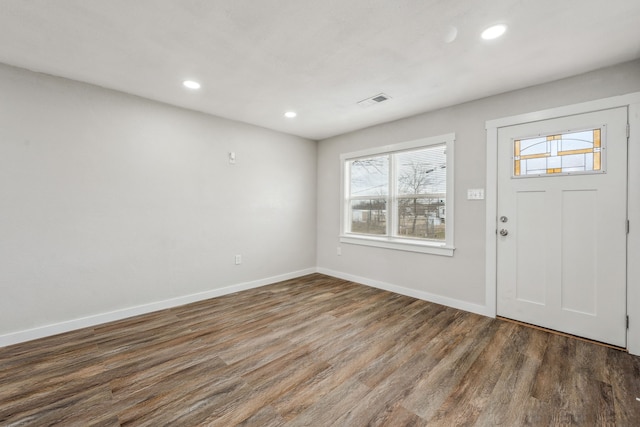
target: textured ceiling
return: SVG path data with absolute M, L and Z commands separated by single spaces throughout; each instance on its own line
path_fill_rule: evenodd
M 321 0 L 0 0 L 0 62 L 89 83 L 196 110 L 316 140 L 454 104 L 573 75 L 640 57 L 640 0 L 624 0 Z M 506 23 L 510 28 L 503 38 L 491 41 L 480 40 L 479 33 L 493 23 Z M 392 99 L 364 109 L 356 102 L 382 92 Z M 185 90 L 180 84 L 185 78 L 200 81 L 204 87 L 198 92 Z M 285 119 L 282 114 L 290 109 L 299 112 L 296 119 Z

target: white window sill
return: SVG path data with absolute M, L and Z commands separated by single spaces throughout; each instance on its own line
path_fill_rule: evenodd
M 455 248 L 447 246 L 443 243 L 428 241 L 382 237 L 354 235 L 340 235 L 340 242 L 350 244 L 369 246 L 389 249 L 430 254 L 445 256 L 453 256 Z

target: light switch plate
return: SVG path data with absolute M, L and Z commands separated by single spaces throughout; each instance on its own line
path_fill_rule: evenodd
M 483 200 L 484 198 L 484 189 L 468 189 L 467 192 L 467 199 L 470 200 Z

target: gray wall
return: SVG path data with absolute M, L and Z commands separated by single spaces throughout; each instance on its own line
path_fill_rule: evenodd
M 101 88 L 0 65 L 0 336 L 189 295 L 246 283 L 261 283 L 316 267 L 316 142 L 162 104 Z M 237 165 L 228 165 L 227 152 L 236 151 Z M 45 334 L 84 325 L 81 321 L 64 328 L 45 330 Z M 243 264 L 234 266 L 234 254 L 242 254 Z
M 464 104 L 361 130 L 321 141 L 318 147 L 318 266 L 321 271 L 342 277 L 349 278 L 472 310 L 485 305 L 485 201 L 466 201 L 467 189 L 485 187 L 486 165 L 486 141 L 485 122 L 489 120 L 586 101 L 640 91 L 640 60 L 597 71 Z M 353 151 L 443 134 L 455 131 L 455 253 L 453 257 L 420 254 L 339 243 L 340 203 L 340 154 Z M 342 248 L 342 256 L 337 256 L 337 246 Z
M 174 302 L 187 295 L 202 297 L 305 273 L 314 269 L 377 284 L 393 285 L 410 293 L 472 309 L 485 304 L 485 202 L 466 200 L 466 189 L 485 187 L 485 121 L 604 97 L 640 91 L 640 60 L 630 63 L 369 128 L 316 143 L 304 139 L 149 101 L 109 90 L 0 65 L 0 319 L 0 345 L 84 325 L 121 316 L 158 307 L 155 302 Z M 451 132 L 456 132 L 455 169 L 455 256 L 447 257 L 339 244 L 339 154 Z M 231 167 L 226 160 L 228 151 L 237 152 L 237 164 Z M 243 254 L 243 264 L 237 267 L 232 261 L 235 254 Z M 342 247 L 342 256 L 336 256 L 336 247 Z

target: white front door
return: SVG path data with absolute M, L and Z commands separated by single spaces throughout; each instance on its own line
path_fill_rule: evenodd
M 500 128 L 498 134 L 498 160 L 497 315 L 626 348 L 626 307 L 627 159 L 627 108 L 617 108 Z

